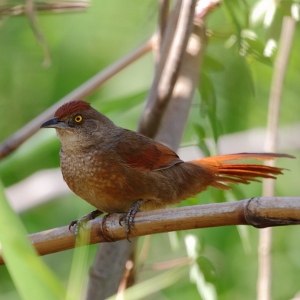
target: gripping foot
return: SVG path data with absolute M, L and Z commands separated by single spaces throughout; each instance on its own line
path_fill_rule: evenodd
M 124 221 L 125 226 L 125 230 L 127 238 L 129 241 L 128 236 L 129 234 L 134 225 L 134 219 L 136 214 L 139 210 L 140 207 L 145 201 L 141 199 L 136 201 L 135 201 L 127 212 L 122 214 L 119 219 L 119 223 L 122 227 L 122 224 L 120 224 Z
M 69 225 L 69 230 L 73 232 L 74 232 L 75 236 L 77 237 L 81 228 L 89 221 L 94 219 L 103 213 L 103 212 L 97 209 L 83 216 L 79 219 L 77 220 L 73 220 Z M 74 227 L 74 228 L 72 231 L 71 229 Z

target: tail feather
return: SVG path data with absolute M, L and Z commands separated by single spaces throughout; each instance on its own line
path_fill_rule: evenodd
M 235 160 L 253 159 L 260 160 L 268 160 L 282 157 L 293 158 L 295 157 L 286 154 L 272 153 L 239 153 L 235 154 L 224 155 L 209 157 L 197 160 L 191 161 L 191 163 L 199 165 L 207 171 L 212 175 L 212 180 L 210 184 L 211 185 L 220 189 L 230 189 L 230 187 L 224 184 L 229 183 L 239 183 L 248 184 L 252 181 L 260 181 L 256 178 L 269 178 L 276 179 L 276 175 L 282 174 L 282 168 L 270 166 L 255 164 L 241 164 L 225 163 L 227 162 Z
M 230 154 L 222 155 L 207 157 L 200 159 L 203 161 L 216 161 L 220 163 L 223 162 L 237 160 L 252 159 L 265 161 L 263 160 L 273 160 L 277 158 L 283 157 L 290 158 L 294 158 L 296 157 L 287 154 L 275 153 L 238 153 L 234 154 Z
M 225 174 L 225 175 L 238 176 L 243 176 L 256 177 L 271 178 L 275 178 L 275 177 L 271 175 L 277 175 L 282 174 L 282 168 L 273 167 L 261 165 L 224 165 L 219 168 L 218 167 L 218 172 L 220 175 Z

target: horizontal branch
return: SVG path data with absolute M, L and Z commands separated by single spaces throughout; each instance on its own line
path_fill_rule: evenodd
M 158 233 L 199 228 L 235 225 L 250 225 L 260 228 L 274 226 L 291 225 L 300 224 L 300 197 L 259 197 L 234 202 L 230 202 L 182 207 L 139 212 L 135 218 L 134 226 L 131 231 L 129 238 Z M 69 231 L 68 226 L 65 226 L 28 235 L 30 240 L 40 255 L 44 255 L 74 248 L 75 242 L 74 234 Z M 90 239 L 89 243 L 92 244 L 103 242 L 111 242 L 126 239 L 125 228 L 119 224 L 119 218 L 120 214 L 112 214 L 90 221 L 91 229 Z M 4 263 L 2 257 L 0 257 L 0 264 Z

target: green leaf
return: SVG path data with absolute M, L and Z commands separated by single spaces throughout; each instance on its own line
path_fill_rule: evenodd
M 206 54 L 203 61 L 203 69 L 207 71 L 214 72 L 220 72 L 224 70 L 224 64 L 220 62 L 220 61 L 213 57 Z
M 21 298 L 30 300 L 35 299 L 47 299 L 51 300 L 56 299 L 64 299 L 65 291 L 61 284 L 55 276 L 41 260 L 38 256 L 32 245 L 26 237 L 26 232 L 20 220 L 10 207 L 5 197 L 5 196 L 2 184 L 0 181 L 0 233 L 1 253 L 4 258 L 7 268 Z
M 198 258 L 199 252 L 201 249 L 199 242 L 199 241 L 195 235 L 190 234 L 185 236 L 185 241 L 187 254 L 188 256 L 192 261 L 190 264 L 190 278 L 192 282 L 194 282 L 197 288 L 199 294 L 203 300 L 212 300 L 217 299 L 217 296 L 215 287 L 212 283 L 207 281 L 204 275 L 202 270 L 197 262 Z
M 88 268 L 86 267 L 87 263 L 88 253 L 89 248 L 88 246 L 88 242 L 90 238 L 90 229 L 89 222 L 83 226 L 85 227 L 80 230 L 79 235 L 76 239 L 75 249 L 74 251 L 72 265 L 69 280 L 66 299 L 71 300 L 82 299 L 85 290 L 85 286 L 84 284 L 87 276 L 88 276 L 87 272 Z
M 216 270 L 214 266 L 210 260 L 204 256 L 201 256 L 197 258 L 197 263 L 205 278 L 205 281 L 208 282 L 212 282 L 212 283 L 216 282 L 217 278 L 217 275 Z
M 238 1 L 224 0 L 222 3 L 222 7 L 224 8 L 230 22 L 235 30 L 237 37 L 237 38 L 240 42 L 241 37 L 240 36 L 242 28 L 248 27 L 249 11 L 249 9 L 247 5 L 244 1 Z
M 194 128 L 196 133 L 197 133 L 198 137 L 198 146 L 205 156 L 211 156 L 210 153 L 210 151 L 206 143 L 205 138 L 205 132 L 204 128 L 200 125 L 198 124 L 194 124 Z
M 264 55 L 265 43 L 264 43 L 256 38 L 247 34 L 247 32 L 252 32 L 244 29 L 243 34 L 244 38 L 243 39 L 245 54 L 249 55 L 256 59 L 256 60 L 261 62 L 267 65 L 272 66 L 273 64 L 272 60 Z

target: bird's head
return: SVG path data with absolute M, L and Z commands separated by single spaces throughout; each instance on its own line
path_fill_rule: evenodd
M 108 118 L 91 107 L 91 105 L 84 101 L 80 100 L 78 101 L 72 101 L 65 104 L 58 108 L 54 115 L 54 117 L 42 124 L 40 128 L 55 128 L 59 139 L 63 147 L 76 148 L 76 145 L 87 146 L 91 145 L 96 140 L 101 139 L 101 136 L 105 136 L 109 131 L 116 127 Z

